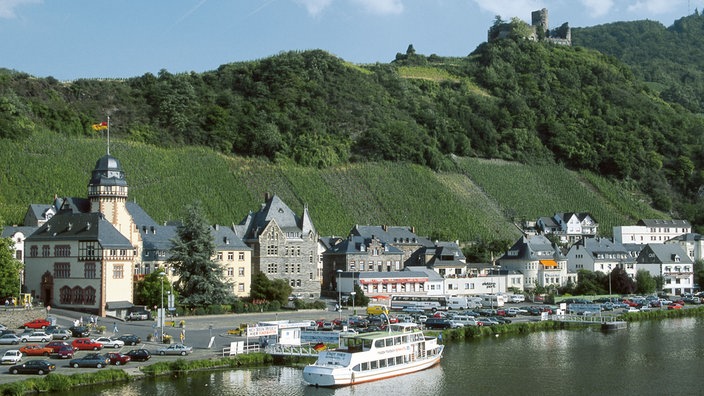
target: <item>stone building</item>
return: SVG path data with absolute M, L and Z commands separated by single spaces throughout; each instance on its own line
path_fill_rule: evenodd
M 293 294 L 308 298 L 319 298 L 321 290 L 318 266 L 318 234 L 311 220 L 307 207 L 304 207 L 302 217 L 298 217 L 276 194 L 270 197 L 268 193 L 259 211 L 247 215 L 240 224 L 234 226 L 234 231 L 252 251 L 252 272 L 263 272 L 270 279 L 285 279 L 293 289 Z

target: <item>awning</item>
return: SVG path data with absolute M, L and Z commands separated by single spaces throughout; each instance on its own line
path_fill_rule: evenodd
M 558 265 L 556 261 L 554 260 L 539 260 L 540 264 L 541 264 L 546 267 L 557 267 Z
M 134 306 L 131 302 L 127 301 L 114 301 L 110 302 L 106 302 L 106 309 L 109 310 L 126 309 L 131 308 Z

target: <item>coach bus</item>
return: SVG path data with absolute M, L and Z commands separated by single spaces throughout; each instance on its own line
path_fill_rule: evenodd
M 407 311 L 412 310 L 435 311 L 448 309 L 448 300 L 446 296 L 407 295 L 392 295 L 391 300 L 391 309 L 398 311 L 405 310 Z

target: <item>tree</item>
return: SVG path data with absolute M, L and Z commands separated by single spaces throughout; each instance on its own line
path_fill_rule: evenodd
M 609 290 L 616 293 L 623 294 L 632 294 L 636 290 L 636 286 L 633 280 L 631 279 L 623 268 L 617 267 L 612 270 L 611 274 L 610 279 L 606 279 L 607 283 L 605 289 Z M 611 284 L 611 288 L 609 289 L 609 281 Z
M 14 258 L 14 249 L 12 240 L 9 238 L 0 238 L 0 296 L 19 296 L 20 269 L 22 268 L 22 263 Z
M 175 283 L 176 290 L 182 297 L 181 301 L 183 305 L 193 308 L 227 303 L 233 298 L 229 287 L 223 280 L 223 268 L 211 258 L 215 255 L 215 246 L 208 222 L 205 218 L 200 202 L 185 206 L 186 214 L 183 223 L 177 230 L 177 237 L 172 240 L 171 257 L 166 261 L 173 267 L 178 279 Z
M 645 270 L 638 270 L 635 277 L 636 283 L 636 293 L 641 294 L 653 294 L 656 290 L 656 282 L 649 272 Z
M 284 279 L 269 280 L 265 274 L 261 272 L 258 272 L 253 275 L 250 291 L 252 298 L 270 301 L 278 301 L 281 305 L 285 305 L 293 289 Z
M 174 293 L 176 302 L 178 294 L 171 287 L 166 276 L 161 276 L 162 272 L 156 271 L 149 274 L 141 281 L 137 282 L 135 300 L 138 305 L 144 305 L 148 307 L 162 307 L 162 302 L 164 307 L 168 307 L 168 292 Z M 163 302 L 161 300 L 163 291 Z
M 354 297 L 354 303 L 353 305 L 357 307 L 363 306 L 367 306 L 369 303 L 369 299 L 364 293 L 364 292 L 361 287 L 357 284 L 355 284 L 354 287 L 355 294 Z

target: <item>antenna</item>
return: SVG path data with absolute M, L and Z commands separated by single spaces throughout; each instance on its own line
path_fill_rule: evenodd
M 110 134 L 109 136 L 110 130 L 110 116 L 108 116 L 107 119 L 107 155 L 110 155 Z

